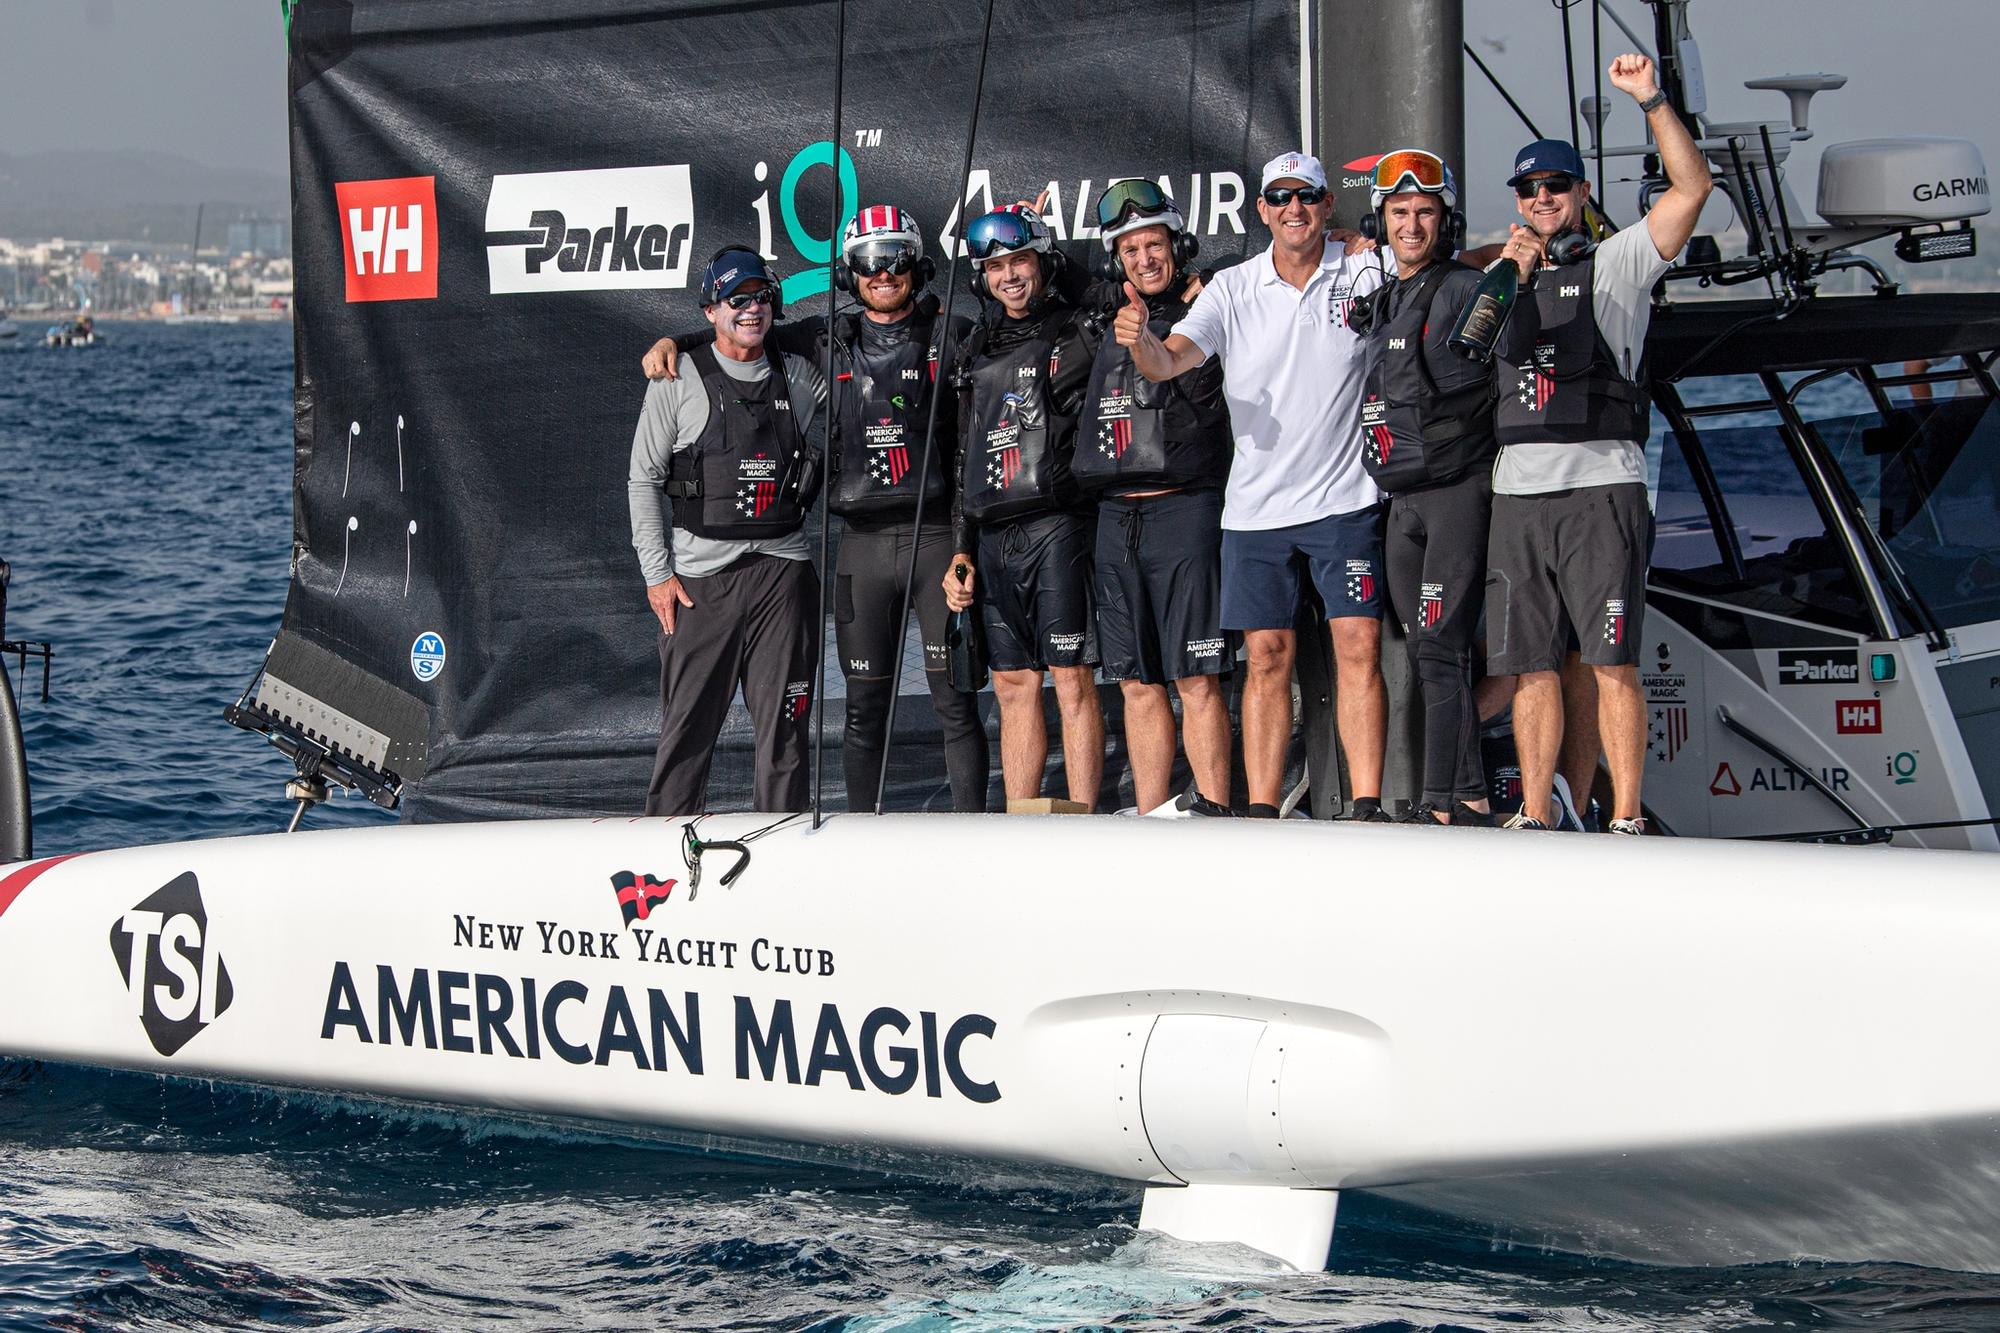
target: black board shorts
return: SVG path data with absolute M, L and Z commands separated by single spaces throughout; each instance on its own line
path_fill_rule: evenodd
M 1646 485 L 1631 482 L 1526 495 L 1494 495 L 1489 541 L 1486 606 L 1488 645 L 1486 672 L 1496 675 L 1559 670 L 1572 626 L 1583 663 L 1605 667 L 1638 664 L 1651 519 Z
M 1134 499 L 1106 497 L 1099 506 L 1095 568 L 1098 633 L 1104 678 L 1114 681 L 1133 680 L 1149 684 L 1228 672 L 1233 662 L 1234 637 L 1221 628 L 1221 494 L 1211 489 Z
M 1060 513 L 1036 515 L 980 529 L 977 542 L 976 583 L 992 671 L 1042 670 L 1051 667 L 1094 666 L 1098 660 L 1092 596 L 1093 519 L 1086 514 Z

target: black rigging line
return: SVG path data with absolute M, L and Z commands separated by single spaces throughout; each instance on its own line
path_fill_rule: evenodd
M 814 737 L 812 771 L 812 827 L 818 829 L 822 823 L 826 660 L 825 639 L 828 582 L 832 575 L 829 565 L 829 487 L 827 475 L 833 443 L 832 417 L 835 394 L 833 352 L 837 289 L 833 279 L 833 264 L 838 262 L 845 198 L 840 168 L 842 155 L 841 116 L 843 92 L 845 0 L 836 0 L 833 108 L 830 167 L 833 175 L 827 282 L 827 347 L 821 416 L 823 441 L 819 503 L 819 598 L 815 624 L 819 638 L 814 690 Z
M 1595 136 L 1596 180 L 1601 191 L 1604 177 L 1604 128 L 1607 108 L 1602 97 L 1602 81 L 1604 70 L 1601 53 L 1602 0 L 1592 0 L 1592 40 L 1593 96 L 1598 112 Z
M 1506 89 L 1469 43 L 1462 43 L 1464 51 L 1497 92 L 1536 139 L 1541 139 L 1546 137 L 1525 111 Z
M 931 382 L 928 417 L 918 477 L 909 564 L 903 589 L 901 615 L 895 645 L 874 809 L 877 815 L 884 813 L 886 787 L 904 656 L 920 552 L 924 499 L 935 450 L 935 433 L 940 395 L 948 390 L 944 378 L 952 363 L 954 323 L 951 312 L 960 255 L 966 249 L 963 243 L 954 246 L 946 274 L 940 317 L 945 324 L 939 341 L 936 377 Z M 959 235 L 963 238 L 971 220 L 964 216 L 970 180 L 995 1 L 987 0 L 961 171 L 957 177 L 955 209 L 959 217 Z M 944 228 L 939 228 L 938 243 L 944 244 Z
M 1573 148 L 1581 158 L 1581 145 L 1579 129 L 1571 18 L 1570 11 L 1575 0 L 1552 0 L 1562 12 L 1562 19 L 1570 127 L 1570 140 Z

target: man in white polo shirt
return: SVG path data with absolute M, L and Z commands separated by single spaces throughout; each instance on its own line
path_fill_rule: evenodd
M 1242 725 L 1250 813 L 1275 817 L 1291 720 L 1291 685 L 1302 567 L 1309 570 L 1327 610 L 1338 674 L 1338 727 L 1354 795 L 1350 818 L 1386 821 L 1379 799 L 1386 726 L 1386 702 L 1380 670 L 1382 498 L 1362 465 L 1358 409 L 1366 370 L 1366 344 L 1347 324 L 1351 304 L 1383 282 L 1381 263 L 1371 254 L 1349 256 L 1327 234 L 1333 206 L 1319 159 L 1293 151 L 1266 163 L 1258 210 L 1274 241 L 1265 253 L 1214 276 L 1184 320 L 1163 340 L 1136 317 L 1121 311 L 1116 332 L 1143 374 L 1155 381 L 1171 379 L 1215 356 L 1221 358 L 1235 446 L 1223 511 L 1223 626 L 1244 632 L 1247 661 Z

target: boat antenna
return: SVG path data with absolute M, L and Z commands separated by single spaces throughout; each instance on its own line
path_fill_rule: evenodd
M 841 113 L 843 96 L 845 0 L 836 0 L 832 122 L 830 165 L 833 174 L 827 279 L 826 350 L 823 390 L 824 399 L 820 409 L 823 439 L 829 452 L 833 443 L 831 414 L 834 406 L 834 330 L 837 287 L 833 280 L 833 263 L 838 262 L 845 199 L 840 165 L 842 156 Z M 826 661 L 825 638 L 828 584 L 832 574 L 829 565 L 829 488 L 823 480 L 827 461 L 823 455 L 819 505 L 819 603 L 815 621 L 821 640 L 816 658 L 813 759 L 812 764 L 812 827 L 817 830 L 822 823 Z
M 912 521 L 911 549 L 890 676 L 891 686 L 884 724 L 882 756 L 874 802 L 874 813 L 884 813 L 890 753 L 918 565 L 925 492 L 934 456 L 939 400 L 946 387 L 941 378 L 952 361 L 954 322 L 950 316 L 960 256 L 965 246 L 953 245 L 945 277 L 944 302 L 940 315 L 944 325 L 931 387 L 926 428 L 916 489 L 916 508 Z M 961 238 L 969 221 L 962 216 L 968 200 L 973 157 L 994 13 L 994 0 L 986 0 L 973 94 L 953 213 L 959 217 Z M 937 236 L 941 246 L 944 242 L 943 227 Z

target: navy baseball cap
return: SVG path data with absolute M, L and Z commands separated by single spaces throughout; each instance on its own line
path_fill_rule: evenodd
M 745 283 L 754 279 L 760 279 L 771 285 L 776 285 L 762 258 L 755 252 L 746 248 L 730 247 L 718 252 L 703 269 L 700 285 L 700 303 L 705 306 L 724 300 Z
M 1511 187 L 1517 185 L 1522 178 L 1535 172 L 1560 172 L 1580 180 L 1588 179 L 1582 159 L 1574 147 L 1566 140 L 1542 139 L 1528 145 L 1517 153 L 1512 176 L 1506 182 Z

